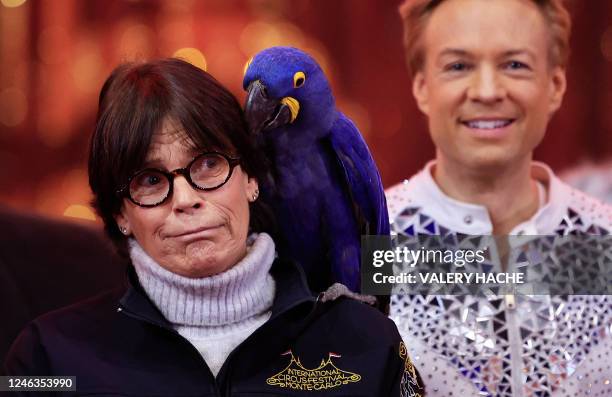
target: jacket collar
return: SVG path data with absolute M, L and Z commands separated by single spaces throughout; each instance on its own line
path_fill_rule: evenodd
M 271 273 L 276 283 L 276 294 L 272 307 L 272 319 L 305 302 L 315 303 L 315 299 L 307 284 L 305 275 L 300 267 L 293 262 L 276 258 L 272 266 Z M 167 329 L 173 329 L 170 323 L 149 298 L 139 282 L 134 268 L 130 265 L 127 270 L 127 290 L 119 302 L 118 310 L 130 316 L 140 320 L 146 321 Z
M 450 229 L 462 233 L 473 235 L 487 235 L 492 233 L 492 224 L 486 207 L 479 205 L 456 200 L 446 195 L 439 187 L 432 176 L 432 169 L 435 165 L 435 161 L 431 161 L 405 185 L 405 189 L 410 192 L 413 204 L 421 206 L 428 215 Z M 533 161 L 531 169 L 532 177 L 546 187 L 548 199 L 532 218 L 516 226 L 509 234 L 514 235 L 552 234 L 567 211 L 570 188 L 559 180 L 548 166 L 542 163 Z
M 272 319 L 283 313 L 302 303 L 309 302 L 313 304 L 317 301 L 308 286 L 305 274 L 302 268 L 293 261 L 276 259 L 271 269 L 271 273 L 277 284 L 276 295 L 272 307 Z

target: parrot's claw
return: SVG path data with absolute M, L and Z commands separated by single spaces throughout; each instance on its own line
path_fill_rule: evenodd
M 342 296 L 345 296 L 350 298 L 373 306 L 377 304 L 377 300 L 375 296 L 368 295 L 364 295 L 353 292 L 344 285 L 340 283 L 335 283 L 325 291 L 319 294 L 318 301 L 323 302 L 333 301 L 337 299 Z

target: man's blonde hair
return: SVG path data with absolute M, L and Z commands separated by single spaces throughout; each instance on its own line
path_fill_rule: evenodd
M 446 0 L 406 0 L 399 8 L 404 28 L 404 44 L 407 63 L 412 76 L 422 68 L 424 61 L 424 54 L 421 37 L 427 22 L 433 11 Z M 537 5 L 547 21 L 550 29 L 551 37 L 549 60 L 552 65 L 565 67 L 569 57 L 569 41 L 571 30 L 571 20 L 570 15 L 564 5 L 562 0 L 530 0 Z

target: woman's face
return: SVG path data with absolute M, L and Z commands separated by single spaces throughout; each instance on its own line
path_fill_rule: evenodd
M 186 277 L 197 278 L 205 277 L 226 271 L 246 255 L 246 240 L 249 222 L 249 204 L 258 188 L 256 180 L 247 176 L 237 165 L 227 183 L 215 190 L 206 192 L 194 189 L 183 176 L 175 176 L 173 184 L 173 193 L 165 202 L 155 207 L 147 208 L 139 206 L 124 198 L 121 213 L 115 217 L 119 226 L 127 229 L 127 234 L 135 238 L 142 247 L 159 265 L 172 272 Z M 185 167 L 198 152 L 194 152 L 185 141 L 185 135 L 170 122 L 165 122 L 160 132 L 154 135 L 146 161 L 142 168 L 151 167 L 169 171 Z

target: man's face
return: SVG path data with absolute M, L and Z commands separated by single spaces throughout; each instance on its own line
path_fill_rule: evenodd
M 515 164 L 519 161 L 531 158 L 531 153 L 543 137 L 550 117 L 560 106 L 565 87 L 564 69 L 549 64 L 549 30 L 546 20 L 534 3 L 528 0 L 447 0 L 437 7 L 430 16 L 423 33 L 424 67 L 414 76 L 413 91 L 419 107 L 428 116 L 430 133 L 440 156 L 450 163 L 481 171 L 486 167 L 496 168 Z

